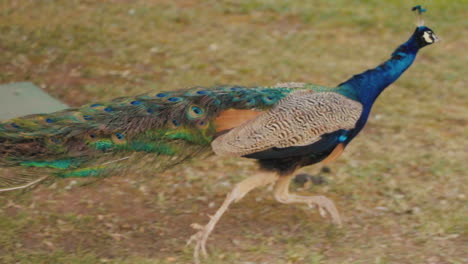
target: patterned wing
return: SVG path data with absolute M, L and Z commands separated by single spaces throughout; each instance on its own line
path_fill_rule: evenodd
M 299 90 L 292 93 L 287 97 L 282 100 L 274 107 L 270 110 L 252 120 L 247 122 L 216 138 L 212 143 L 212 147 L 215 153 L 219 155 L 238 156 L 243 156 L 263 151 L 274 148 L 283 148 L 304 146 L 309 145 L 320 140 L 322 135 L 328 134 L 340 130 L 346 130 L 354 128 L 356 123 L 360 116 L 362 111 L 362 105 L 358 102 L 334 92 L 318 92 L 303 90 Z

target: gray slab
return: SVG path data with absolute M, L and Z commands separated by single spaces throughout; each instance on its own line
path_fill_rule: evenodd
M 0 85 L 0 120 L 5 120 L 16 117 L 30 114 L 43 113 L 48 113 L 62 110 L 69 107 L 67 105 L 50 96 L 41 89 L 30 82 L 20 82 L 18 83 L 13 83 Z

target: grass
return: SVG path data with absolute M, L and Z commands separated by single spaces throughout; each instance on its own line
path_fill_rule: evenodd
M 333 86 L 352 75 L 379 64 L 413 32 L 415 18 L 409 11 L 414 1 L 298 1 L 294 0 L 206 1 L 191 0 L 171 1 L 77 1 L 73 0 L 39 1 L 0 0 L 0 83 L 30 80 L 72 106 L 150 91 L 169 90 L 198 85 L 210 86 L 216 84 L 271 85 L 278 82 L 297 81 Z M 347 148 L 346 153 L 332 165 L 332 173 L 326 175 L 328 184 L 298 190 L 305 193 L 321 193 L 334 199 L 345 218 L 345 228 L 338 230 L 306 207 L 281 205 L 273 201 L 268 190 L 257 190 L 233 207 L 220 222 L 209 243 L 211 258 L 205 263 L 320 263 L 359 264 L 416 263 L 466 263 L 467 217 L 466 199 L 467 122 L 466 63 L 467 1 L 432 1 L 422 3 L 427 6 L 426 22 L 443 39 L 440 43 L 423 49 L 411 69 L 378 99 L 365 131 Z M 0 263 L 136 263 L 149 264 L 190 263 L 192 251 L 183 245 L 191 233 L 190 223 L 207 221 L 206 215 L 213 213 L 233 184 L 253 172 L 256 166 L 249 160 L 209 158 L 192 162 L 151 177 L 137 171 L 126 177 L 115 177 L 84 186 L 73 183 L 74 179 L 60 181 L 25 194 L 0 195 Z M 318 170 L 318 166 L 303 169 L 311 173 Z

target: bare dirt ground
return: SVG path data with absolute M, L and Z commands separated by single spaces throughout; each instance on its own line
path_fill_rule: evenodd
M 72 106 L 150 91 L 168 90 L 198 85 L 210 86 L 215 84 L 268 85 L 288 81 L 300 81 L 332 86 L 385 60 L 414 30 L 414 19 L 407 1 L 296 1 L 195 1 L 28 1 L 0 0 L 0 83 L 30 80 Z M 467 133 L 466 55 L 466 1 L 427 1 L 427 23 L 442 39 L 442 43 L 423 49 L 410 70 L 381 96 L 375 106 L 368 126 L 331 168 L 331 173 L 321 174 L 327 181 L 324 185 L 292 186 L 296 192 L 326 195 L 335 201 L 345 220 L 344 228 L 339 229 L 320 217 L 316 210 L 275 203 L 269 189 L 257 190 L 232 207 L 222 219 L 209 241 L 211 257 L 203 263 L 310 263 L 377 264 L 396 263 L 459 264 L 468 262 L 467 243 Z M 210 158 L 203 160 L 198 159 L 161 173 L 151 173 L 151 168 L 140 168 L 127 174 L 94 181 L 83 179 L 66 179 L 23 193 L 0 194 L 0 263 L 191 263 L 193 249 L 184 245 L 192 233 L 191 222 L 205 223 L 235 183 L 256 172 L 256 165 L 248 160 Z M 303 170 L 315 174 L 321 167 L 317 166 Z

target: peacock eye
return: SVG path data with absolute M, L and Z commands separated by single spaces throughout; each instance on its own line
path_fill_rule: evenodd
M 13 122 L 9 124 L 11 125 L 10 126 L 17 129 L 21 127 L 20 126 Z
M 207 128 L 209 124 L 209 123 L 204 120 L 199 120 L 197 123 L 198 127 L 199 127 L 203 129 Z
M 197 106 L 193 106 L 192 109 L 193 112 L 198 115 L 202 114 L 202 110 L 198 107 Z
M 182 100 L 180 97 L 171 97 L 167 99 L 168 101 L 173 102 L 178 102 Z
M 173 120 L 172 121 L 173 125 L 177 127 L 181 125 L 180 121 L 176 119 L 175 119 Z

